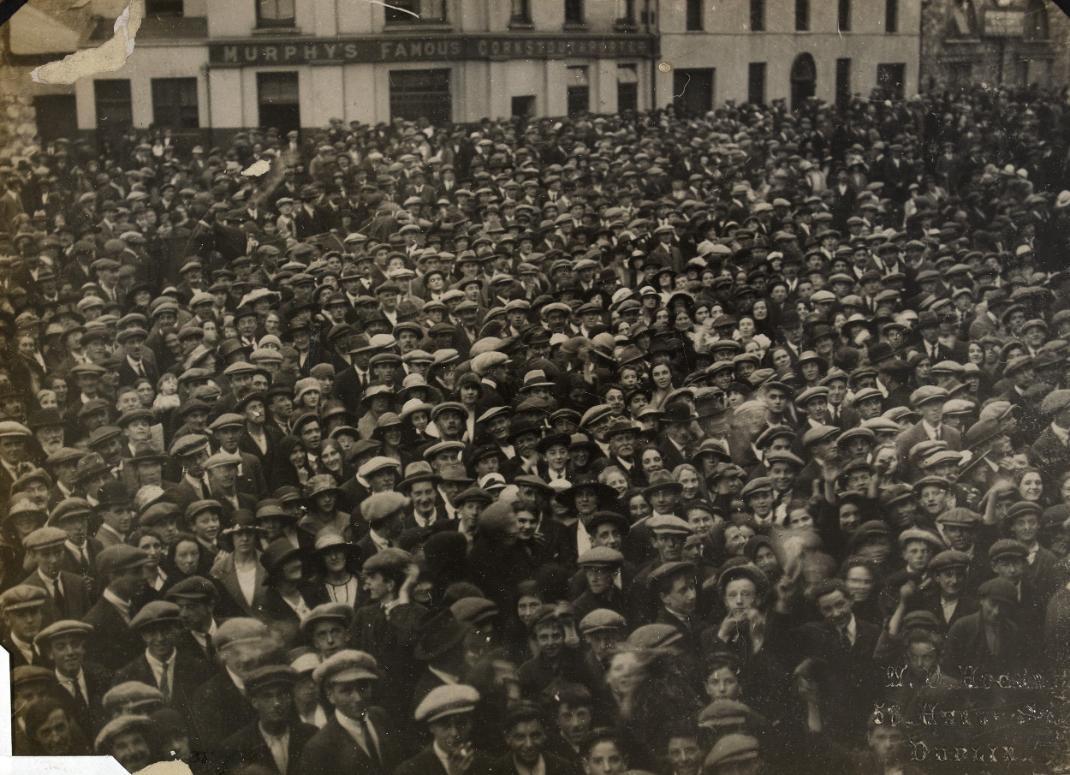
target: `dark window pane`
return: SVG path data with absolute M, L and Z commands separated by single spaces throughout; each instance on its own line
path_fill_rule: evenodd
M 391 71 L 389 78 L 391 119 L 402 118 L 408 120 L 416 120 L 424 117 L 434 125 L 449 122 L 452 116 L 450 85 L 450 71 L 446 69 L 428 70 Z
M 121 130 L 132 126 L 132 109 L 130 81 L 126 79 L 104 79 L 94 81 L 94 91 L 97 119 L 97 124 L 100 129 L 116 129 Z
M 294 23 L 294 6 L 295 0 L 257 0 L 257 18 L 258 26 L 264 27 L 277 26 L 291 27 Z
M 798 31 L 808 31 L 810 28 L 809 14 L 810 10 L 809 0 L 795 0 L 795 29 Z
M 197 78 L 152 79 L 153 120 L 156 125 L 184 129 L 199 127 L 199 116 L 197 98 Z
M 765 102 L 766 63 L 762 62 L 750 63 L 748 69 L 748 101 L 753 104 L 762 106 Z
M 565 12 L 565 24 L 584 24 L 584 4 L 583 0 L 565 0 L 564 10 Z
M 838 30 L 843 31 L 850 31 L 851 27 L 851 0 L 838 0 Z
M 150 16 L 160 16 L 179 17 L 183 16 L 183 0 L 147 0 L 146 5 L 146 14 Z
M 753 32 L 765 31 L 765 4 L 764 0 L 750 0 L 750 30 Z
M 898 30 L 898 0 L 886 0 L 885 9 L 885 33 L 896 33 Z
M 703 28 L 703 0 L 687 0 L 686 13 L 686 29 L 689 31 L 701 31 Z

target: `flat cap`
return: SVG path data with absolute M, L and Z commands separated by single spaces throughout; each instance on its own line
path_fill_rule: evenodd
M 942 388 L 927 385 L 916 389 L 910 394 L 910 406 L 917 408 L 926 403 L 938 401 L 942 404 L 948 399 L 948 392 Z
M 673 515 L 659 515 L 649 519 L 646 523 L 647 528 L 656 534 L 668 534 L 689 535 L 694 532 L 693 528 L 685 521 Z
M 911 541 L 921 541 L 942 549 L 945 546 L 943 540 L 938 536 L 930 531 L 913 527 L 905 530 L 898 535 L 898 542 L 900 546 L 904 546 Z
M 757 739 L 748 735 L 732 733 L 719 738 L 706 757 L 704 764 L 704 770 L 714 772 L 719 767 L 725 764 L 752 760 L 759 757 L 759 744 Z
M 62 619 L 56 621 L 39 631 L 33 640 L 34 644 L 39 650 L 53 639 L 66 636 L 72 636 L 88 637 L 94 630 L 93 625 L 81 621 L 68 619 Z
M 361 514 L 367 523 L 374 524 L 405 508 L 409 502 L 408 498 L 396 492 L 389 491 L 370 495 L 360 504 Z
M 957 550 L 949 549 L 938 553 L 931 559 L 926 571 L 930 573 L 934 573 L 953 568 L 960 568 L 964 569 L 968 567 L 970 563 L 970 556 L 964 552 Z
M 415 721 L 430 723 L 448 716 L 473 712 L 480 699 L 480 694 L 475 688 L 462 684 L 456 684 L 436 687 L 420 702 L 415 711 L 414 715 Z
M 318 622 L 330 620 L 342 622 L 348 628 L 352 622 L 354 614 L 354 610 L 352 606 L 344 603 L 328 602 L 316 606 L 301 619 L 300 626 L 303 633 L 308 635 L 313 625 Z
M 618 566 L 622 564 L 624 560 L 623 556 L 620 552 L 605 546 L 593 547 L 580 554 L 577 560 L 577 565 L 581 567 L 608 566 Z
M 940 524 L 964 527 L 976 527 L 980 525 L 982 520 L 980 514 L 964 507 L 954 507 L 943 512 L 937 517 L 936 521 Z
M 3 592 L 0 596 L 0 610 L 6 612 L 36 608 L 44 605 L 50 599 L 47 591 L 43 588 L 26 584 L 19 584 Z
M 229 646 L 246 642 L 250 643 L 262 641 L 269 636 L 270 631 L 265 624 L 256 619 L 245 617 L 235 617 L 226 620 L 220 624 L 212 635 L 212 646 L 219 651 Z
M 121 735 L 135 731 L 142 732 L 148 734 L 152 727 L 152 722 L 147 716 L 141 715 L 123 714 L 111 720 L 101 729 L 96 738 L 94 746 L 97 753 L 109 753 L 108 748 L 114 739 Z
M 194 575 L 180 581 L 169 588 L 165 593 L 165 598 L 169 600 L 185 600 L 210 602 L 214 600 L 218 594 L 215 585 L 206 578 Z
M 144 550 L 124 544 L 118 544 L 104 548 L 97 556 L 96 561 L 97 572 L 102 576 L 112 575 L 130 569 L 144 566 L 149 560 L 149 556 Z
M 599 608 L 591 611 L 580 620 L 579 627 L 582 634 L 588 634 L 608 630 L 626 631 L 627 623 L 623 616 L 615 611 L 603 608 Z
M 1002 578 L 993 578 L 980 585 L 977 592 L 977 597 L 981 599 L 988 598 L 1011 605 L 1017 605 L 1019 601 L 1018 596 L 1018 589 L 1013 583 L 1006 579 Z
M 638 649 L 649 649 L 664 648 L 679 642 L 683 637 L 683 632 L 678 628 L 668 624 L 653 623 L 641 626 L 630 633 L 627 639 L 628 644 Z
M 67 532 L 57 527 L 46 526 L 37 529 L 30 533 L 23 541 L 24 547 L 29 550 L 36 551 L 55 546 L 60 546 L 67 540 Z
M 145 604 L 131 620 L 130 625 L 131 629 L 138 630 L 162 624 L 177 624 L 180 620 L 180 609 L 175 603 L 165 600 L 154 600 Z
M 1029 553 L 1029 549 L 1021 542 L 1011 539 L 1004 538 L 996 541 L 989 547 L 988 554 L 990 560 L 994 561 L 1003 557 L 1007 557 L 1025 559 Z

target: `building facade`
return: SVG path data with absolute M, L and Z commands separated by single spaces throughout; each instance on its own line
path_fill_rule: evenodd
M 650 83 L 656 36 L 625 15 L 632 3 L 561 1 L 411 0 L 381 4 L 340 0 L 156 0 L 148 0 L 148 15 L 138 35 L 136 48 L 123 70 L 81 80 L 76 86 L 78 127 L 85 130 L 120 124 L 226 128 L 273 126 L 283 129 L 324 126 L 331 118 L 368 123 L 424 117 L 433 122 L 472 122 L 488 116 L 559 115 L 586 110 L 601 112 L 649 108 L 652 102 Z M 111 34 L 111 20 L 103 19 L 88 42 L 94 46 Z
M 985 83 L 996 86 L 1020 87 L 1035 84 L 1043 87 L 1066 83 L 1070 73 L 1070 19 L 1050 0 L 932 0 L 924 6 L 921 61 L 923 89 L 955 88 L 975 83 Z
M 828 102 L 847 100 L 852 93 L 867 96 L 877 86 L 904 97 L 917 92 L 921 0 L 735 0 L 715 5 L 701 0 L 661 0 L 658 23 L 662 63 L 658 71 L 657 93 L 663 106 L 673 102 L 692 113 L 700 113 L 726 101 L 764 103 L 783 99 L 793 106 L 812 96 Z

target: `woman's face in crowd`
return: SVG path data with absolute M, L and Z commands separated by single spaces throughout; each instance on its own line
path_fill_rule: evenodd
M 198 564 L 200 555 L 199 546 L 194 542 L 185 540 L 176 545 L 174 557 L 176 566 L 183 574 L 190 574 L 194 572 Z
M 677 477 L 677 481 L 682 485 L 682 495 L 683 499 L 690 500 L 696 497 L 699 492 L 699 478 L 695 471 L 688 469 L 683 469 Z
M 1026 472 L 1022 478 L 1019 487 L 1019 491 L 1023 499 L 1032 502 L 1039 501 L 1043 492 L 1043 482 L 1040 474 L 1036 472 Z
M 668 390 L 671 386 L 671 372 L 668 366 L 664 364 L 658 364 L 652 370 L 651 374 L 655 387 L 659 390 Z
M 874 581 L 871 571 L 867 567 L 855 565 L 851 568 L 846 575 L 845 582 L 851 597 L 854 602 L 862 602 L 868 599 L 873 587 Z
M 729 525 L 725 531 L 725 544 L 726 552 L 732 556 L 741 556 L 745 545 L 750 538 L 754 536 L 754 531 L 750 527 L 739 525 Z
M 656 449 L 645 449 L 642 454 L 641 463 L 643 470 L 648 476 L 655 471 L 660 470 L 664 468 L 660 451 Z

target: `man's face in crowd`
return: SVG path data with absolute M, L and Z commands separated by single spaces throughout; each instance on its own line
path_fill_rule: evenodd
M 823 596 L 817 600 L 818 609 L 823 619 L 828 623 L 838 628 L 846 625 L 851 617 L 851 602 L 840 590 L 835 590 Z
M 472 718 L 470 713 L 460 713 L 447 716 L 434 721 L 429 724 L 430 730 L 435 743 L 448 755 L 456 755 L 470 745 L 472 729 Z
M 274 728 L 286 723 L 290 719 L 293 708 L 293 689 L 289 684 L 280 683 L 266 686 L 249 695 L 249 700 L 261 722 L 267 727 Z
M 150 655 L 161 661 L 169 659 L 174 649 L 174 643 L 177 632 L 177 626 L 170 621 L 144 627 L 140 633 Z
M 556 717 L 557 727 L 562 736 L 574 747 L 581 745 L 584 738 L 591 730 L 593 718 L 592 707 L 585 705 L 571 705 L 563 701 L 559 706 Z
M 515 723 L 506 735 L 506 741 L 511 752 L 517 761 L 526 767 L 534 767 L 538 762 L 546 741 L 546 737 L 542 722 L 536 719 Z
M 668 758 L 673 771 L 673 775 L 700 775 L 703 759 L 703 751 L 696 737 L 686 736 L 674 736 L 669 739 L 668 746 Z

